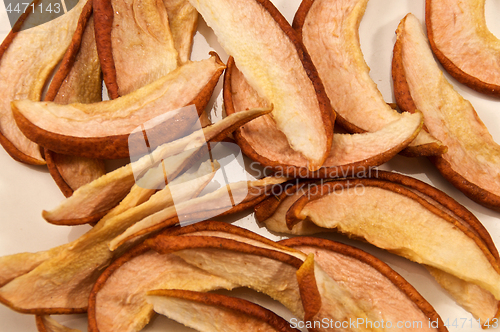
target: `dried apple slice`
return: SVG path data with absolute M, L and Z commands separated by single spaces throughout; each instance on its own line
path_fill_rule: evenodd
M 16 124 L 11 111 L 11 101 L 21 99 L 40 100 L 43 88 L 55 67 L 60 61 L 71 42 L 74 33 L 79 23 L 79 18 L 86 3 L 85 12 L 92 11 L 92 2 L 81 0 L 75 7 L 66 14 L 44 24 L 28 29 L 19 31 L 22 24 L 16 26 L 16 30 L 11 31 L 0 47 L 0 101 L 0 143 L 14 159 L 25 163 L 37 165 L 45 164 L 38 145 L 29 140 L 19 129 Z
M 484 10 L 485 0 L 464 1 L 458 0 L 435 1 L 426 0 L 426 21 L 427 33 L 432 50 L 445 69 L 456 79 L 460 82 L 479 92 L 498 97 L 500 96 L 500 65 L 498 61 L 500 54 L 500 40 L 489 31 L 486 24 Z
M 339 123 L 351 132 L 375 132 L 402 116 L 386 104 L 380 92 L 369 75 L 369 69 L 364 60 L 359 41 L 358 28 L 366 7 L 368 0 L 344 0 L 340 1 L 326 0 L 304 0 L 295 16 L 293 26 L 298 32 L 317 69 L 333 108 L 337 113 Z M 426 132 L 422 131 L 404 152 L 409 155 L 417 156 L 442 154 L 446 149 L 441 143 Z
M 472 105 L 455 91 L 452 86 L 444 77 L 433 58 L 430 48 L 419 21 L 412 15 L 408 15 L 400 24 L 397 31 L 397 41 L 394 48 L 393 67 L 393 73 L 397 103 L 401 108 L 411 110 L 417 108 L 424 114 L 424 123 L 431 133 L 449 147 L 445 154 L 431 159 L 444 177 L 471 199 L 482 205 L 495 210 L 500 210 L 500 147 L 492 138 L 486 127 L 477 115 Z
M 307 166 L 307 161 L 302 155 L 291 148 L 286 137 L 277 127 L 271 116 L 267 115 L 252 121 L 234 132 L 234 137 L 244 153 L 251 158 L 285 176 L 302 177 L 324 177 L 328 178 L 339 177 L 342 173 L 357 172 L 365 169 L 370 166 L 377 166 L 389 160 L 414 140 L 421 128 L 423 118 L 419 115 L 403 114 L 396 120 L 374 133 L 356 134 L 352 135 L 344 134 L 334 134 L 329 154 L 321 168 L 314 172 L 310 172 Z M 252 88 L 234 64 L 234 60 L 230 57 L 224 79 L 224 102 L 226 113 L 230 114 L 252 108 L 259 107 L 265 107 L 268 103 L 257 95 L 256 91 Z
M 157 80 L 166 75 L 178 66 L 178 54 L 175 48 L 166 9 L 162 1 L 148 0 L 134 1 L 130 0 L 124 1 L 107 0 L 98 2 L 94 6 L 96 21 L 96 37 L 99 55 L 103 68 L 104 80 L 112 99 L 126 95 L 140 88 Z
M 308 168 L 314 170 L 320 167 L 326 159 L 332 142 L 334 114 L 314 67 L 296 34 L 286 20 L 269 0 L 242 0 L 237 7 L 230 0 L 204 0 L 191 2 L 215 33 L 219 41 L 228 54 L 234 57 L 236 65 L 259 95 L 273 105 L 272 117 L 278 129 L 283 132 L 292 149 L 302 154 L 308 162 Z
M 160 115 L 164 116 L 163 120 L 149 128 L 148 132 L 163 136 L 165 142 L 182 137 L 195 122 L 208 102 L 215 86 L 225 66 L 214 52 L 209 59 L 190 63 L 180 67 L 162 78 L 134 92 L 115 100 L 91 104 L 81 104 L 59 105 L 48 102 L 34 102 L 27 100 L 13 102 L 12 109 L 18 125 L 28 138 L 55 152 L 93 158 L 110 159 L 129 157 L 129 145 L 144 139 L 142 132 L 131 136 L 132 131 L 146 122 Z M 195 104 L 198 112 L 182 112 L 181 107 Z
M 445 194 L 419 181 L 400 175 L 380 171 L 377 178 L 335 180 L 310 189 L 290 207 L 286 215 L 286 221 L 289 228 L 296 222 L 307 220 L 321 227 L 335 230 L 365 240 L 374 245 L 443 272 L 469 285 L 477 285 L 479 290 L 488 300 L 475 307 L 473 303 L 466 303 L 464 296 L 455 297 L 457 302 L 468 309 L 477 317 L 484 319 L 496 317 L 500 295 L 500 267 L 498 253 L 488 233 L 475 216 Z M 445 289 L 452 289 L 447 284 L 453 281 L 444 274 L 436 280 L 441 283 Z
M 36 324 L 38 332 L 80 332 L 80 330 L 69 328 L 61 324 L 49 316 L 47 315 L 37 315 L 36 318 Z
M 194 7 L 190 4 L 188 0 L 163 0 L 167 11 L 170 29 L 173 37 L 174 45 L 179 55 L 180 62 L 185 63 L 189 61 L 191 53 L 194 35 L 196 32 L 198 21 L 198 13 Z
M 148 292 L 147 301 L 154 305 L 154 310 L 189 327 L 193 328 L 199 331 L 215 332 L 220 331 L 223 326 L 225 329 L 239 331 L 256 331 L 296 332 L 300 331 L 290 326 L 290 323 L 285 320 L 274 313 L 260 306 L 246 300 L 218 294 L 204 293 L 182 290 L 172 290 L 160 289 Z

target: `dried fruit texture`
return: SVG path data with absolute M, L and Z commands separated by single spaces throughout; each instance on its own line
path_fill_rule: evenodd
M 194 35 L 196 31 L 198 20 L 198 13 L 194 7 L 190 4 L 188 0 L 163 0 L 168 16 L 169 24 L 173 39 L 175 48 L 179 55 L 180 62 L 185 63 L 189 61 L 191 53 Z
M 434 331 L 448 331 L 432 306 L 404 279 L 387 265 L 375 257 L 356 248 L 343 244 L 319 238 L 303 237 L 297 237 L 291 239 L 280 241 L 280 244 L 299 250 L 307 254 L 314 254 L 315 260 L 332 279 L 349 289 L 357 301 L 365 303 L 373 310 L 380 312 L 384 322 L 391 322 L 394 327 L 400 321 L 408 321 L 415 322 L 412 327 L 400 328 L 405 331 L 421 331 L 425 330 Z M 428 321 L 434 321 L 439 320 L 439 328 L 430 328 Z
M 196 121 L 209 100 L 213 90 L 225 66 L 215 53 L 209 59 L 190 63 L 182 66 L 158 80 L 134 92 L 115 100 L 91 104 L 80 104 L 60 105 L 49 102 L 16 101 L 12 105 L 14 115 L 18 124 L 26 135 L 43 146 L 55 152 L 93 158 L 112 159 L 129 157 L 129 146 L 145 140 L 142 131 L 130 136 L 134 130 L 148 121 L 162 115 L 162 120 L 148 128 L 148 139 L 152 135 L 163 138 L 163 142 L 167 142 L 187 134 L 186 132 Z M 198 112 L 184 112 L 183 106 L 195 104 Z
M 485 0 L 475 0 L 471 1 L 455 0 L 436 1 L 426 0 L 426 21 L 427 33 L 432 50 L 445 69 L 460 82 L 479 92 L 500 97 L 500 64 L 498 60 L 500 56 L 500 40 L 489 31 L 486 24 L 484 10 Z
M 431 133 L 449 147 L 445 154 L 432 160 L 444 177 L 471 199 L 491 209 L 500 210 L 500 147 L 493 139 L 485 126 L 476 113 L 472 105 L 455 91 L 452 86 L 445 78 L 435 62 L 419 21 L 412 15 L 408 15 L 400 24 L 397 31 L 398 38 L 395 46 L 393 62 L 393 75 L 395 83 L 396 98 L 399 106 L 403 109 L 419 109 L 424 115 L 424 123 Z
M 82 103 L 94 103 L 102 100 L 102 82 L 100 64 L 97 53 L 94 34 L 94 20 L 90 14 L 86 26 L 79 26 L 73 37 L 73 41 L 65 55 L 60 66 L 53 79 L 45 97 L 45 101 L 53 101 L 59 104 Z M 44 155 L 49 171 L 58 186 L 66 197 L 72 196 L 73 191 L 105 174 L 105 166 L 102 160 L 85 158 L 60 154 L 44 149 Z
M 38 332 L 80 332 L 80 330 L 69 328 L 61 324 L 49 316 L 45 315 L 37 315 L 36 318 L 36 324 Z
M 89 332 L 106 331 L 128 332 L 139 331 L 146 325 L 154 314 L 152 305 L 146 301 L 146 292 L 158 288 L 171 288 L 198 291 L 208 291 L 218 289 L 232 289 L 238 285 L 219 277 L 210 274 L 185 262 L 185 261 L 173 254 L 160 255 L 146 246 L 139 245 L 125 254 L 110 265 L 97 280 L 89 299 Z
M 0 143 L 13 158 L 24 163 L 39 165 L 45 164 L 38 145 L 28 139 L 19 129 L 16 124 L 11 111 L 11 100 L 29 99 L 36 101 L 40 100 L 43 88 L 55 67 L 63 57 L 66 50 L 70 44 L 78 23 L 80 14 L 88 1 L 81 0 L 73 9 L 66 14 L 44 24 L 25 30 L 19 31 L 13 30 L 0 47 L 0 97 Z M 91 10 L 91 3 L 88 4 L 86 10 Z
M 244 153 L 253 159 L 268 167 L 273 167 L 278 172 L 287 176 L 300 177 L 325 177 L 329 178 L 338 177 L 343 173 L 363 170 L 371 166 L 377 166 L 389 160 L 400 151 L 413 141 L 420 131 L 423 120 L 420 114 L 404 114 L 393 122 L 386 125 L 377 132 L 351 135 L 345 134 L 334 134 L 328 157 L 321 168 L 315 172 L 310 172 L 307 166 L 307 161 L 302 155 L 291 148 L 285 135 L 277 128 L 276 124 L 269 114 L 252 121 L 236 131 L 234 137 Z M 234 61 L 230 58 L 225 75 L 224 84 L 224 101 L 226 113 L 231 114 L 257 107 L 265 107 L 268 103 L 258 96 L 257 92 L 251 87 L 238 69 L 234 66 Z
M 203 293 L 181 290 L 169 290 L 161 289 L 148 292 L 147 300 L 153 304 L 155 311 L 199 331 L 215 332 L 223 329 L 229 331 L 268 331 L 285 332 L 300 331 L 292 327 L 288 322 L 274 313 L 262 307 L 242 299 L 217 294 Z
M 189 163 L 191 158 L 209 141 L 221 140 L 244 123 L 269 112 L 271 110 L 252 110 L 247 112 L 236 114 L 181 139 L 161 145 L 150 154 L 143 157 L 132 164 L 128 164 L 114 171 L 110 172 L 96 180 L 80 188 L 69 198 L 62 202 L 59 206 L 52 210 L 43 212 L 43 216 L 48 222 L 59 224 L 78 224 L 97 221 L 113 208 L 128 194 L 135 183 L 134 173 L 143 174 L 150 168 L 165 165 L 168 179 L 172 179 Z M 140 200 L 147 200 L 148 195 L 152 194 L 151 189 L 144 189 L 138 188 L 134 191 L 142 192 Z M 166 158 L 170 158 L 168 163 L 161 163 Z M 118 207 L 121 211 L 125 209 Z M 131 199 L 132 203 L 136 199 Z
M 103 67 L 104 78 L 110 97 L 114 99 L 128 94 L 163 77 L 178 66 L 178 54 L 175 48 L 165 5 L 159 0 L 136 0 L 116 1 L 101 1 L 94 6 L 96 18 L 96 37 L 99 54 Z
M 135 222 L 148 215 L 155 205 L 161 202 L 161 206 L 170 206 L 174 203 L 166 188 L 151 197 L 149 201 L 97 224 L 94 228 L 76 240 L 64 246 L 62 250 L 50 252 L 51 256 L 29 272 L 18 276 L 0 289 L 0 302 L 19 312 L 38 314 L 64 314 L 86 311 L 91 290 L 98 277 L 114 258 L 118 257 L 123 251 L 111 252 L 108 248 L 109 241 L 118 235 Z M 207 183 L 203 183 L 197 187 L 192 185 L 188 188 L 191 193 L 186 192 L 184 196 L 176 198 L 182 201 L 199 192 L 200 187 Z M 182 183 L 196 175 L 184 174 L 171 182 L 172 186 L 178 182 Z M 130 248 L 130 246 L 124 246 L 123 250 Z
M 213 29 L 219 41 L 228 54 L 233 56 L 236 64 L 250 84 L 260 96 L 274 106 L 272 117 L 278 129 L 283 132 L 292 149 L 302 154 L 308 162 L 308 169 L 315 170 L 323 164 L 328 155 L 332 140 L 334 115 L 316 71 L 306 52 L 295 33 L 286 20 L 268 0 L 239 0 L 236 4 L 229 0 L 207 1 L 193 1 L 192 4 L 200 13 L 209 26 Z
M 444 272 L 437 280 L 446 289 L 462 287 L 472 289 L 474 284 L 481 296 L 468 302 L 467 297 L 462 295 L 455 297 L 456 302 L 469 309 L 477 318 L 486 319 L 496 317 L 500 295 L 500 269 L 498 253 L 489 234 L 473 214 L 443 193 L 419 181 L 400 175 L 380 171 L 377 177 L 370 179 L 357 179 L 335 180 L 310 189 L 290 207 L 286 215 L 287 227 L 292 228 L 294 223 L 307 220 L 322 228 L 333 229 L 351 236 L 362 239 L 380 248 L 385 249 L 414 261 Z M 454 284 L 451 276 L 460 280 L 465 285 Z M 485 300 L 478 305 L 480 298 Z M 458 293 L 451 290 L 451 295 Z
M 369 69 L 364 60 L 359 41 L 358 28 L 366 7 L 368 0 L 344 0 L 340 1 L 326 0 L 304 0 L 294 18 L 294 27 L 301 34 L 303 42 L 317 69 L 333 108 L 337 112 L 339 123 L 352 132 L 375 132 L 392 122 L 397 120 L 401 115 L 384 102 L 382 95 L 369 75 Z M 406 154 L 416 156 L 441 154 L 445 149 L 444 145 L 424 131 L 423 130 L 405 151 Z

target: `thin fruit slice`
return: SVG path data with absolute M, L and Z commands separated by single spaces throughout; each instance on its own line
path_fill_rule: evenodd
M 250 84 L 260 96 L 273 105 L 272 117 L 278 129 L 283 132 L 292 149 L 302 154 L 307 161 L 309 169 L 316 170 L 324 163 L 332 143 L 334 114 L 314 67 L 296 34 L 286 20 L 269 0 L 241 0 L 236 7 L 231 0 L 208 0 L 198 1 L 190 0 L 192 4 L 201 14 L 207 23 L 214 31 L 219 41 L 228 54 L 234 57 L 236 64 Z
M 394 48 L 393 71 L 396 98 L 399 106 L 403 109 L 412 110 L 416 108 L 424 114 L 424 124 L 434 136 L 448 146 L 448 152 L 431 159 L 444 177 L 471 199 L 482 205 L 495 210 L 500 210 L 500 146 L 493 139 L 485 126 L 476 113 L 472 105 L 455 91 L 452 86 L 444 77 L 434 59 L 419 21 L 412 15 L 407 15 L 400 24 L 397 31 L 397 41 Z
M 196 291 L 208 291 L 218 289 L 234 289 L 237 285 L 219 277 L 210 274 L 185 262 L 185 261 L 173 254 L 161 255 L 144 245 L 139 245 L 129 251 L 114 262 L 104 271 L 96 282 L 90 294 L 88 314 L 89 324 L 89 332 L 107 331 L 126 332 L 140 331 L 149 321 L 154 314 L 152 305 L 148 304 L 146 300 L 146 292 L 158 288 L 172 288 Z
M 126 95 L 140 88 L 157 80 L 166 75 L 178 66 L 178 54 L 174 46 L 174 41 L 170 30 L 167 12 L 163 1 L 149 0 L 134 1 L 130 0 L 107 0 L 99 1 L 94 5 L 96 18 L 96 37 L 100 59 L 103 65 L 104 80 L 111 98 L 115 99 L 120 96 Z
M 308 237 L 296 237 L 278 242 L 281 244 L 301 251 L 307 254 L 314 254 L 315 260 L 332 279 L 343 285 L 350 290 L 356 300 L 370 305 L 372 309 L 380 312 L 386 327 L 391 326 L 397 326 L 397 322 L 412 321 L 412 327 L 405 326 L 405 331 L 418 331 L 429 330 L 447 331 L 443 322 L 432 306 L 403 278 L 386 264 L 375 257 L 356 248 L 340 243 L 318 238 Z M 431 328 L 429 321 L 438 322 L 438 326 Z
M 191 53 L 194 35 L 196 32 L 198 21 L 198 13 L 194 7 L 190 4 L 188 0 L 163 0 L 165 6 L 167 11 L 170 29 L 173 37 L 174 45 L 179 55 L 180 62 L 185 63 L 189 61 Z
M 80 330 L 69 328 L 61 324 L 49 316 L 47 315 L 36 315 L 36 324 L 38 332 L 80 332 Z
M 204 146 L 207 141 L 223 139 L 229 133 L 246 122 L 269 112 L 271 110 L 252 110 L 247 112 L 231 116 L 211 126 L 207 127 L 181 139 L 161 145 L 150 154 L 134 162 L 134 165 L 129 164 L 105 175 L 98 179 L 78 189 L 71 197 L 64 201 L 56 208 L 50 211 L 44 211 L 43 215 L 46 220 L 52 223 L 70 223 L 74 221 L 81 223 L 97 221 L 118 204 L 130 191 L 135 182 L 134 173 L 141 173 L 152 167 L 151 160 L 158 163 L 169 157 L 176 157 L 171 159 L 176 161 L 176 165 L 167 165 L 173 172 L 172 177 L 181 170 L 191 157 L 196 155 L 197 150 Z
M 22 23 L 15 26 L 0 47 L 0 143 L 13 158 L 24 163 L 39 165 L 45 164 L 38 145 L 29 140 L 18 128 L 13 117 L 11 109 L 11 101 L 21 99 L 40 100 L 43 88 L 52 73 L 52 71 L 62 58 L 71 41 L 78 24 L 80 15 L 86 3 L 85 11 L 92 11 L 92 1 L 81 0 L 75 7 L 66 14 L 44 24 L 28 29 L 20 31 Z
M 267 167 L 273 168 L 275 172 L 285 176 L 296 177 L 320 177 L 333 178 L 350 171 L 355 173 L 371 166 L 377 166 L 389 160 L 414 140 L 421 128 L 423 122 L 421 114 L 412 115 L 405 113 L 393 122 L 386 125 L 377 132 L 351 135 L 334 133 L 329 154 L 321 168 L 312 173 L 307 166 L 307 161 L 302 155 L 291 148 L 285 135 L 278 129 L 270 114 L 250 122 L 241 128 L 235 131 L 234 136 L 238 144 L 247 156 Z M 265 107 L 268 103 L 257 95 L 256 91 L 251 87 L 234 64 L 234 60 L 230 57 L 224 79 L 224 102 L 226 113 L 231 114 L 255 107 Z
M 288 332 L 299 331 L 291 326 L 287 321 L 268 310 L 251 302 L 241 299 L 218 294 L 204 293 L 182 290 L 174 290 L 160 289 L 148 292 L 147 301 L 154 305 L 154 310 L 189 327 L 193 328 L 199 331 L 214 332 L 223 330 L 245 331 Z
M 442 1 L 426 0 L 426 21 L 427 33 L 432 50 L 445 69 L 456 79 L 460 82 L 479 92 L 500 97 L 500 64 L 498 60 L 500 56 L 500 40 L 488 30 L 485 20 L 485 0 L 448 0 Z
M 380 248 L 385 249 L 414 261 L 444 272 L 470 285 L 476 285 L 488 300 L 469 310 L 477 317 L 484 319 L 496 317 L 500 295 L 500 266 L 498 253 L 488 233 L 475 216 L 445 194 L 419 181 L 400 175 L 380 171 L 377 177 L 364 179 L 354 178 L 333 181 L 313 187 L 294 203 L 289 209 L 286 215 L 286 222 L 290 229 L 297 222 L 308 220 L 320 227 L 331 229 L 362 239 Z M 453 281 L 444 275 L 438 280 L 446 290 L 452 287 L 445 285 Z M 462 296 L 454 298 L 464 307 L 471 307 L 472 303 L 465 303 Z
M 148 121 L 162 115 L 162 121 L 152 124 L 153 128 L 146 128 L 149 133 L 163 137 L 166 142 L 183 136 L 196 121 L 208 102 L 215 86 L 225 66 L 214 52 L 209 59 L 187 64 L 170 73 L 162 78 L 130 94 L 115 100 L 91 104 L 81 104 L 59 105 L 48 102 L 17 101 L 12 104 L 13 113 L 20 128 L 30 139 L 55 152 L 92 158 L 113 159 L 129 157 L 130 145 L 134 145 L 136 141 L 144 141 L 144 134 L 131 135 L 134 129 Z M 183 107 L 194 104 L 198 112 L 183 112 Z
M 380 92 L 369 75 L 369 69 L 364 59 L 360 46 L 358 28 L 366 7 L 368 0 L 304 0 L 296 14 L 293 25 L 302 37 L 303 42 L 317 69 L 333 108 L 337 113 L 339 123 L 351 132 L 375 132 L 399 118 L 400 114 L 385 103 Z M 409 155 L 417 156 L 442 154 L 445 148 L 441 143 L 423 130 L 404 152 Z

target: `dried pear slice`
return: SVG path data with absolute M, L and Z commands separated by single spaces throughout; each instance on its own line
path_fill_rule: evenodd
M 171 206 L 173 202 L 168 186 L 151 197 L 147 202 L 101 222 L 81 237 L 64 246 L 63 250 L 59 251 L 27 273 L 19 276 L 0 288 L 0 302 L 19 312 L 37 314 L 62 314 L 83 312 L 87 310 L 88 300 L 92 287 L 103 270 L 110 264 L 112 260 L 120 255 L 123 251 L 112 252 L 108 249 L 109 241 L 118 235 L 135 222 L 141 219 L 159 207 Z M 176 198 L 180 200 L 188 199 L 198 192 L 208 181 L 202 181 L 196 185 L 191 183 L 181 197 Z M 193 178 L 203 178 L 198 174 L 192 175 L 186 173 L 171 182 L 171 186 Z M 123 246 L 124 251 L 130 246 Z
M 260 306 L 246 300 L 218 294 L 204 293 L 182 290 L 174 290 L 160 289 L 148 292 L 147 298 L 149 303 L 153 304 L 155 311 L 194 329 L 199 331 L 214 332 L 223 330 L 246 331 L 254 331 L 297 332 L 300 331 L 290 326 L 290 323 L 285 320 L 274 313 Z
M 50 211 L 43 211 L 43 218 L 52 223 L 69 223 L 74 220 L 80 223 L 90 222 L 98 220 L 121 201 L 129 192 L 135 182 L 134 177 L 134 170 L 139 173 L 145 171 L 151 167 L 151 158 L 158 163 L 165 158 L 179 154 L 185 150 L 184 154 L 176 158 L 177 169 L 173 170 L 173 175 L 181 169 L 191 156 L 196 155 L 196 150 L 204 146 L 206 141 L 223 139 L 229 133 L 246 122 L 266 113 L 271 110 L 253 110 L 240 114 L 236 114 L 181 139 L 161 145 L 153 151 L 151 155 L 147 155 L 135 162 L 133 167 L 130 163 L 90 183 L 81 187 L 69 198 L 64 201 L 56 208 Z
M 100 1 L 94 5 L 96 18 L 96 37 L 99 55 L 103 68 L 104 80 L 111 98 L 115 99 L 120 96 L 126 95 L 140 88 L 157 80 L 178 67 L 178 54 L 175 48 L 166 9 L 162 1 L 150 0 L 136 1 L 132 0 L 120 1 L 107 0 Z
M 36 315 L 36 324 L 38 332 L 81 332 L 80 330 L 69 328 L 61 324 L 49 316 L 47 315 Z
M 497 298 L 495 305 L 491 307 L 491 300 L 486 301 L 479 306 L 472 308 L 473 303 L 463 303 L 464 297 L 454 297 L 457 302 L 470 310 L 476 317 L 487 318 L 484 313 L 496 313 L 500 294 L 500 267 L 498 253 L 487 231 L 473 215 L 445 194 L 414 179 L 385 172 L 379 172 L 379 178 L 335 180 L 321 185 L 308 191 L 290 207 L 286 215 L 286 223 L 290 229 L 296 222 L 307 220 L 321 227 L 336 230 L 354 237 L 363 239 L 376 246 L 451 275 L 466 283 L 478 285 L 485 296 Z M 437 281 L 450 282 L 445 276 Z M 451 288 L 444 285 L 445 290 Z
M 386 104 L 380 92 L 369 75 L 369 69 L 364 59 L 359 42 L 358 28 L 366 7 L 368 0 L 344 0 L 340 1 L 326 0 L 304 0 L 295 16 L 293 26 L 298 32 L 317 69 L 333 108 L 337 113 L 339 123 L 351 132 L 375 132 L 402 116 Z M 416 156 L 442 154 L 446 148 L 437 140 L 426 132 L 422 131 L 404 152 L 409 155 Z
M 59 105 L 48 102 L 34 102 L 27 100 L 12 102 L 12 109 L 19 127 L 30 139 L 55 152 L 93 158 L 110 159 L 129 157 L 129 144 L 134 144 L 135 140 L 144 140 L 143 134 L 131 136 L 132 131 L 149 120 L 163 114 L 165 118 L 148 131 L 164 137 L 164 142 L 182 137 L 195 122 L 208 102 L 215 86 L 225 66 L 214 52 L 211 58 L 182 66 L 158 80 L 132 93 L 115 100 L 91 104 L 81 104 Z M 196 106 L 198 113 L 177 111 L 183 107 L 192 104 Z
M 198 13 L 194 7 L 190 4 L 188 0 L 163 0 L 165 6 L 167 11 L 170 29 L 173 37 L 174 45 L 179 55 L 180 62 L 185 63 L 189 61 L 191 53 L 194 35 L 196 32 L 198 21 Z
M 426 21 L 427 33 L 432 50 L 445 69 L 458 81 L 479 92 L 498 97 L 500 96 L 500 65 L 498 60 L 500 56 L 500 40 L 489 31 L 486 24 L 484 10 L 485 0 L 476 0 L 472 1 L 454 0 L 436 1 L 426 0 Z
M 393 73 L 396 97 L 399 106 L 403 109 L 419 109 L 424 115 L 424 123 L 431 133 L 449 147 L 448 151 L 443 155 L 433 158 L 433 162 L 444 177 L 471 199 L 482 205 L 495 210 L 500 210 L 500 146 L 494 141 L 483 122 L 479 119 L 472 105 L 455 91 L 452 86 L 445 78 L 435 62 L 419 21 L 412 15 L 407 15 L 398 28 L 393 60 Z
M 43 88 L 52 73 L 52 71 L 62 58 L 71 41 L 78 24 L 80 15 L 83 9 L 87 12 L 92 10 L 92 1 L 80 0 L 76 6 L 66 14 L 44 24 L 20 31 L 13 30 L 0 46 L 0 101 L 0 143 L 14 159 L 28 164 L 39 165 L 45 164 L 38 145 L 28 139 L 19 129 L 14 120 L 11 109 L 11 101 L 21 99 L 40 100 Z
M 152 305 L 148 304 L 146 300 L 146 292 L 158 288 L 174 288 L 197 291 L 208 291 L 218 289 L 234 289 L 237 285 L 219 277 L 210 274 L 185 262 L 185 261 L 173 254 L 161 255 L 144 245 L 139 245 L 126 253 L 114 262 L 104 271 L 96 282 L 89 297 L 88 317 L 89 321 L 89 332 L 108 331 L 126 332 L 139 331 L 147 324 L 154 313 Z
M 236 64 L 253 88 L 274 107 L 272 118 L 276 123 L 278 129 L 283 132 L 292 149 L 302 154 L 308 162 L 308 169 L 315 170 L 320 167 L 326 159 L 332 142 L 334 114 L 315 68 L 294 31 L 286 20 L 269 0 L 242 0 L 237 7 L 229 0 L 190 1 L 215 33 L 219 41 L 228 54 L 234 57 Z
M 238 144 L 246 155 L 266 166 L 273 168 L 276 172 L 286 176 L 301 177 L 324 177 L 328 178 L 339 177 L 342 173 L 362 171 L 371 166 L 377 166 L 389 160 L 413 141 L 420 131 L 423 122 L 421 114 L 412 115 L 405 113 L 393 122 L 386 125 L 377 132 L 351 135 L 334 133 L 329 154 L 321 168 L 315 172 L 310 172 L 307 166 L 307 161 L 302 155 L 291 148 L 284 134 L 276 128 L 276 124 L 270 115 L 264 116 L 250 122 L 241 128 L 235 131 L 234 136 Z M 234 64 L 234 60 L 230 57 L 224 79 L 224 102 L 226 113 L 230 114 L 256 107 L 265 107 L 267 102 L 258 96 L 256 92 L 249 84 Z

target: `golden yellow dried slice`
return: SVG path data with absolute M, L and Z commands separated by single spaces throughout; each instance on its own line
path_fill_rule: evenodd
M 175 48 L 179 55 L 180 63 L 186 63 L 190 58 L 194 35 L 196 31 L 198 20 L 198 13 L 194 7 L 190 4 L 188 0 L 163 0 L 164 4 L 166 8 L 168 16 L 169 24 L 173 39 Z
M 222 46 L 234 59 L 236 64 L 250 84 L 262 98 L 266 99 L 274 108 L 271 116 L 279 130 L 283 132 L 292 149 L 302 154 L 308 162 L 308 166 L 312 171 L 318 168 L 324 163 L 329 151 L 333 134 L 333 123 L 335 116 L 332 111 L 321 82 L 312 63 L 294 31 L 286 20 L 269 0 L 244 0 L 239 2 L 237 7 L 231 0 L 197 0 L 191 2 L 214 32 Z
M 500 96 L 500 64 L 498 60 L 500 56 L 500 40 L 489 31 L 486 24 L 484 8 L 485 0 L 448 0 L 440 1 L 426 0 L 426 21 L 427 33 L 432 50 L 445 69 L 460 82 L 475 90 L 489 95 Z
M 444 177 L 467 196 L 478 203 L 496 210 L 500 210 L 500 146 L 494 140 L 484 124 L 479 118 L 470 102 L 466 100 L 456 92 L 450 83 L 446 80 L 434 59 L 420 23 L 414 15 L 407 15 L 400 24 L 397 31 L 398 38 L 395 47 L 393 61 L 393 74 L 398 105 L 403 109 L 412 109 L 416 108 L 424 114 L 424 124 L 434 136 L 448 146 L 448 151 L 444 154 L 431 159 Z
M 36 101 L 40 100 L 43 88 L 55 67 L 59 63 L 71 42 L 74 33 L 77 27 L 80 15 L 86 3 L 88 3 L 86 10 L 91 10 L 91 3 L 85 0 L 81 0 L 75 7 L 66 14 L 44 24 L 18 32 L 14 31 L 3 41 L 0 51 L 0 143 L 13 158 L 19 161 L 36 165 L 45 164 L 38 145 L 29 140 L 18 128 L 13 117 L 10 104 L 12 100 L 27 99 Z
M 369 75 L 369 69 L 364 59 L 359 42 L 358 28 L 366 7 L 368 0 L 309 0 L 303 1 L 294 19 L 294 28 L 298 30 L 302 37 L 303 42 L 317 69 L 333 108 L 337 112 L 339 121 L 344 127 L 352 132 L 375 132 L 399 118 L 400 114 L 385 103 L 380 92 Z M 404 152 L 410 155 L 432 155 L 444 152 L 444 146 L 438 141 L 423 130 Z
M 36 324 L 38 332 L 80 332 L 80 330 L 69 328 L 61 324 L 49 316 L 47 315 L 37 315 L 36 318 Z

